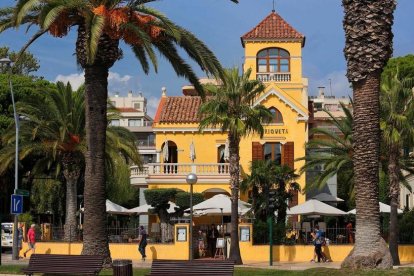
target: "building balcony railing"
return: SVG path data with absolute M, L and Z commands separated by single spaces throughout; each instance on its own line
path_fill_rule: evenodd
M 146 185 L 151 182 L 164 181 L 170 180 L 185 183 L 185 176 L 190 173 L 194 173 L 203 181 L 226 181 L 230 179 L 229 168 L 229 163 L 204 163 L 200 164 L 186 163 L 151 163 L 144 165 L 141 169 L 137 166 L 133 166 L 130 168 L 131 172 L 131 184 L 138 185 Z
M 291 74 L 289 73 L 273 73 L 267 72 L 269 73 L 256 73 L 256 79 L 263 82 L 268 82 L 272 81 L 277 82 L 290 82 L 291 80 Z
M 136 146 L 139 148 L 155 148 L 155 140 L 141 139 L 137 139 L 135 142 Z

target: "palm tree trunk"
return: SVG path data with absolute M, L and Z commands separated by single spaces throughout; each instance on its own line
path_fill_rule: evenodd
M 380 139 L 379 116 L 379 96 L 380 70 L 371 73 L 364 79 L 353 83 L 354 97 L 354 163 L 356 198 L 356 225 L 355 246 L 343 263 L 341 267 L 356 268 L 390 268 L 392 265 L 391 255 L 385 242 L 381 237 L 380 232 L 380 217 L 378 201 L 379 161 L 379 143 Z
M 240 160 L 239 152 L 239 148 L 240 138 L 233 135 L 230 132 L 228 136 L 229 140 L 229 151 L 230 155 L 229 162 L 230 181 L 231 191 L 231 203 L 232 201 L 231 210 L 231 237 L 230 254 L 229 259 L 234 261 L 236 265 L 237 264 L 242 264 L 242 261 L 239 244 L 239 240 L 238 227 L 239 223 L 238 210 L 240 170 L 239 162 Z
M 64 231 L 64 240 L 68 242 L 75 240 L 76 236 L 76 231 L 77 221 L 76 217 L 77 207 L 77 182 L 80 175 L 80 170 L 75 170 L 69 173 L 69 170 L 64 170 L 64 175 L 66 182 L 66 211 Z
M 389 248 L 393 261 L 393 265 L 400 265 L 399 253 L 398 252 L 398 215 L 397 211 L 400 191 L 398 174 L 399 170 L 398 162 L 399 152 L 398 148 L 391 147 L 389 154 L 389 158 L 388 171 L 390 179 L 389 194 L 391 201 L 390 225 L 389 232 Z
M 108 242 L 106 214 L 105 165 L 105 145 L 107 120 L 106 116 L 107 110 L 107 87 L 108 67 L 95 65 L 85 66 L 85 81 L 86 99 L 85 103 L 86 115 L 86 130 L 87 150 L 85 156 L 86 169 L 85 170 L 85 177 L 84 200 L 85 216 L 83 232 L 83 255 L 100 255 L 105 257 L 105 264 L 110 264 L 111 260 Z
M 76 236 L 76 231 L 77 221 L 76 217 L 77 205 L 77 183 L 81 173 L 81 165 L 82 156 L 78 153 L 71 151 L 63 153 L 62 160 L 63 174 L 65 178 L 66 184 L 66 201 L 64 235 L 64 240 L 68 242 L 75 240 Z

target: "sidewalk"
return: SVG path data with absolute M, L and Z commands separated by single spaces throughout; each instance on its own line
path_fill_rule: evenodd
M 306 262 L 274 262 L 273 266 L 269 266 L 269 262 L 247 262 L 242 265 L 235 267 L 254 268 L 268 269 L 281 270 L 292 270 L 301 271 L 314 268 L 323 268 L 340 269 L 341 262 L 316 263 Z M 29 260 L 28 258 L 16 260 L 11 260 L 11 254 L 2 254 L 2 265 L 21 265 L 23 266 L 28 265 Z M 151 260 L 143 261 L 137 260 L 133 260 L 133 268 L 151 268 Z M 406 267 L 414 267 L 414 263 L 404 263 L 399 266 L 393 268 Z M 7 274 L 0 274 L 2 276 Z

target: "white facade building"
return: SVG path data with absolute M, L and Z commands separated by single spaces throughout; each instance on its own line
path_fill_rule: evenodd
M 147 99 L 140 93 L 134 96 L 132 91 L 129 91 L 126 97 L 121 97 L 118 93 L 114 96 L 108 97 L 111 103 L 120 113 L 120 118 L 111 121 L 110 124 L 114 126 L 121 126 L 126 128 L 132 132 L 136 137 L 136 144 L 144 165 L 148 163 L 156 162 L 155 135 L 152 128 L 153 120 L 147 113 Z M 146 204 L 144 193 L 148 186 L 144 183 L 137 181 L 138 178 L 131 177 L 131 184 L 139 189 L 139 199 L 140 205 Z M 148 223 L 148 216 L 140 216 L 140 223 L 144 224 Z

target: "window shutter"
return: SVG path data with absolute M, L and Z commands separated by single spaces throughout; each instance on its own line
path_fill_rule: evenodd
M 290 168 L 294 169 L 294 142 L 288 142 L 284 144 L 282 148 L 282 164 L 285 165 L 289 166 Z
M 294 169 L 294 142 L 288 142 L 283 145 L 282 150 L 282 164 L 285 165 L 289 166 L 290 168 Z M 289 202 L 289 207 L 292 207 L 298 205 L 298 191 L 291 191 L 293 194 L 291 199 Z M 289 220 L 291 223 L 299 221 L 298 220 L 298 215 L 293 215 L 295 216 L 291 216 Z
M 252 161 L 261 160 L 263 160 L 264 159 L 263 146 L 258 142 L 252 142 Z

